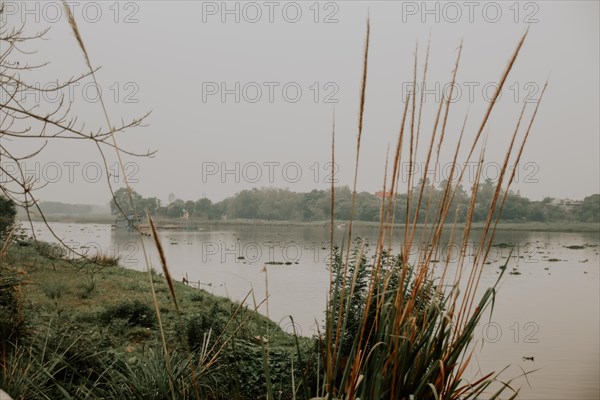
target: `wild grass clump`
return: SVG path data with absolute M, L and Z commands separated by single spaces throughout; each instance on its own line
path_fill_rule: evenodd
M 90 257 L 90 261 L 100 266 L 110 267 L 113 266 L 118 266 L 119 264 L 120 257 L 109 254 L 100 253 Z
M 11 352 L 2 361 L 0 372 L 0 386 L 15 399 L 71 399 L 117 399 L 138 400 L 175 398 L 184 400 L 189 398 L 192 382 L 185 355 L 174 350 L 170 359 L 171 369 L 166 369 L 166 360 L 161 350 L 151 347 L 147 348 L 141 353 L 128 355 L 98 348 L 98 344 L 81 336 L 76 336 L 68 332 L 63 332 L 61 336 L 47 332 L 28 347 L 21 347 Z M 171 393 L 169 382 L 172 378 L 175 393 Z
M 458 209 L 453 216 L 449 213 L 455 197 L 462 189 L 465 168 L 458 161 L 468 124 L 466 116 L 453 146 L 454 154 L 449 175 L 443 186 L 441 196 L 434 196 L 427 174 L 431 165 L 438 165 L 441 147 L 448 142 L 447 132 L 454 86 L 462 50 L 460 45 L 451 79 L 450 92 L 438 105 L 430 138 L 422 137 L 423 92 L 419 99 L 414 91 L 407 94 L 394 153 L 386 161 L 382 191 L 390 193 L 381 200 L 379 235 L 371 263 L 367 263 L 367 246 L 361 241 L 353 242 L 351 217 L 348 225 L 346 242 L 338 249 L 333 242 L 333 222 L 330 236 L 332 247 L 330 262 L 330 291 L 324 331 L 319 339 L 322 367 L 316 394 L 325 399 L 447 400 L 488 398 L 497 399 L 506 390 L 513 399 L 519 392 L 507 382 L 498 382 L 500 374 L 491 371 L 472 378 L 465 375 L 473 355 L 473 332 L 483 315 L 493 307 L 497 284 L 484 290 L 478 286 L 507 195 L 539 106 L 538 101 L 525 129 L 521 129 L 527 104 L 523 106 L 508 144 L 498 180 L 485 216 L 485 222 L 476 242 L 474 260 L 466 257 L 479 192 L 485 149 L 482 134 L 526 37 L 525 32 L 500 79 L 498 88 L 475 131 L 472 141 L 467 147 L 465 165 L 477 156 L 468 209 L 459 211 L 467 216 L 464 226 L 457 225 Z M 367 39 L 365 49 L 351 216 L 355 213 L 356 188 L 363 124 L 370 28 L 367 24 Z M 400 197 L 398 184 L 402 162 L 416 166 L 419 149 L 425 158 L 422 177 L 409 171 L 405 196 Z M 440 258 L 442 230 L 452 228 L 448 245 L 459 248 L 458 259 Z M 403 227 L 395 228 L 395 214 L 398 207 L 406 211 Z M 413 86 L 417 87 L 418 55 L 415 51 Z M 429 58 L 427 51 L 421 81 L 426 81 Z M 391 256 L 393 246 L 401 248 L 398 256 Z M 515 145 L 520 132 L 521 138 L 519 148 Z M 332 162 L 335 147 L 332 143 Z
M 334 280 L 329 296 L 328 309 L 334 313 L 331 315 L 334 325 L 343 324 L 343 329 L 340 334 L 340 348 L 341 362 L 345 363 L 352 350 L 355 341 L 360 335 L 363 322 L 368 326 L 372 325 L 380 312 L 377 307 L 379 303 L 386 304 L 392 303 L 398 293 L 400 286 L 401 257 L 383 254 L 380 268 L 389 276 L 388 280 L 378 282 L 378 286 L 375 290 L 376 296 L 370 295 L 370 280 L 374 267 L 373 263 L 367 263 L 367 243 L 359 239 L 355 239 L 350 255 L 348 268 L 344 268 L 342 259 L 343 251 L 336 247 L 333 248 L 333 263 L 332 267 Z M 433 281 L 429 280 L 423 285 L 415 286 L 414 272 L 409 265 L 402 286 L 404 292 L 400 300 L 404 306 L 413 295 L 419 299 L 414 315 L 417 323 L 425 319 L 425 307 L 435 300 L 441 301 L 443 296 L 435 291 Z M 369 351 L 377 342 L 376 337 L 367 337 L 363 335 L 361 345 Z M 346 299 L 345 309 L 344 313 L 339 313 L 339 304 L 342 297 Z M 366 308 L 370 314 L 365 315 Z
M 46 398 L 53 392 L 52 377 L 52 373 L 46 375 L 47 372 L 52 371 L 53 365 L 49 365 L 47 369 L 42 368 L 38 354 L 30 347 L 22 347 L 18 348 L 12 344 L 12 347 L 2 358 L 0 366 L 0 387 L 14 399 L 39 398 Z
M 111 398 L 127 400 L 142 400 L 185 399 L 193 398 L 194 389 L 192 373 L 189 367 L 186 356 L 180 352 L 173 352 L 167 361 L 161 349 L 150 348 L 145 350 L 143 354 L 130 362 L 122 364 L 120 368 L 112 369 L 111 374 Z
M 103 398 L 104 389 L 107 385 L 107 368 L 116 366 L 120 362 L 113 353 L 97 349 L 102 345 L 96 341 L 96 337 L 87 338 L 74 330 L 69 326 L 60 326 L 51 322 L 47 328 L 41 329 L 32 336 L 26 346 L 19 346 L 13 345 L 13 349 L 0 362 L 0 386 L 15 399 Z
M 385 277 L 377 282 L 375 288 L 371 287 L 375 265 L 367 263 L 362 242 L 353 248 L 345 280 L 341 251 L 334 249 L 334 275 L 336 279 L 332 288 L 329 307 L 331 328 L 340 327 L 338 337 L 333 338 L 336 355 L 334 369 L 336 373 L 331 382 L 332 386 L 338 388 L 337 397 L 342 398 L 353 398 L 347 393 L 356 393 L 357 398 L 378 399 L 386 398 L 403 399 L 433 399 L 442 398 L 434 385 L 457 365 L 465 362 L 465 352 L 472 343 L 474 330 L 495 296 L 496 286 L 485 291 L 476 308 L 465 324 L 465 328 L 457 335 L 452 325 L 453 319 L 450 311 L 454 292 L 444 292 L 439 286 L 439 280 L 419 276 L 410 265 L 402 269 L 402 257 L 383 257 L 378 273 Z M 482 393 L 495 377 L 489 375 L 471 387 L 460 383 L 460 377 L 447 381 L 450 400 L 458 391 L 465 396 L 457 398 L 471 398 L 477 393 Z M 355 387 L 345 387 L 352 378 L 353 369 L 360 358 L 361 372 Z M 326 344 L 323 340 L 320 344 L 326 362 Z M 344 308 L 340 309 L 341 300 L 344 296 L 345 300 Z M 399 280 L 404 269 L 404 280 Z M 343 280 L 347 285 L 341 286 Z
M 42 285 L 43 292 L 51 299 L 56 300 L 61 299 L 66 292 L 67 292 L 68 288 L 67 286 L 59 282 L 55 281 L 49 281 Z
M 79 298 L 83 299 L 87 299 L 92 297 L 97 290 L 97 285 L 95 276 L 92 274 L 88 274 L 90 275 L 87 275 L 84 281 L 80 285 L 81 290 L 79 294 Z

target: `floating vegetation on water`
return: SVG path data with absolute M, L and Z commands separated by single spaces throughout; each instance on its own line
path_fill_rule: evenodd
M 508 274 L 513 275 L 521 275 L 521 272 L 517 271 L 519 270 L 514 269 Z

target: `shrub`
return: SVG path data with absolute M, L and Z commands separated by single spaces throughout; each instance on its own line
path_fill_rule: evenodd
M 55 282 L 49 282 L 45 284 L 44 284 L 42 288 L 45 294 L 51 299 L 60 299 L 63 295 L 65 292 L 67 288 L 65 285 Z
M 101 313 L 100 318 L 104 323 L 110 323 L 116 319 L 126 320 L 131 326 L 154 327 L 156 315 L 154 309 L 148 305 L 138 300 L 133 300 L 135 301 L 126 302 L 115 305 L 108 308 L 105 311 Z
M 26 323 L 20 307 L 19 300 L 17 296 L 16 289 L 19 283 L 19 279 L 14 274 L 8 273 L 4 270 L 0 268 L 0 355 L 5 354 L 9 343 L 14 343 L 26 334 Z
M 15 221 L 16 211 L 16 207 L 14 202 L 4 196 L 0 196 L 0 238 L 11 228 Z
M 191 349 L 199 349 L 202 345 L 205 337 L 211 330 L 211 338 L 217 338 L 222 333 L 225 325 L 224 319 L 221 313 L 219 306 L 214 302 L 209 312 L 207 313 L 198 314 L 192 317 L 187 321 L 186 332 L 187 340 Z
M 65 257 L 67 253 L 65 247 L 57 243 L 52 243 L 41 241 L 35 241 L 34 246 L 38 252 L 40 256 L 42 256 L 51 259 L 61 259 Z
M 85 299 L 89 298 L 95 293 L 97 288 L 96 281 L 94 275 L 88 275 L 83 283 L 80 285 L 82 290 L 79 294 L 80 299 Z

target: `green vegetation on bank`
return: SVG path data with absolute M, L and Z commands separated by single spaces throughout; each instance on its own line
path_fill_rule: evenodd
M 259 189 L 244 190 L 229 198 L 215 203 L 205 197 L 194 202 L 174 199 L 165 205 L 156 197 L 145 198 L 134 191 L 132 195 L 135 211 L 139 214 L 147 211 L 150 215 L 165 218 L 178 219 L 185 215 L 189 218 L 209 220 L 237 219 L 310 222 L 328 220 L 331 211 L 330 190 L 315 190 L 306 193 L 294 192 L 284 189 L 263 188 Z M 500 219 L 502 222 L 569 223 L 579 222 L 588 223 L 600 223 L 600 194 L 591 195 L 579 202 L 565 203 L 548 197 L 540 201 L 533 201 L 509 191 Z M 382 199 L 374 194 L 363 192 L 356 194 L 355 221 L 379 223 Z M 479 185 L 472 221 L 476 223 L 485 221 L 494 193 L 495 185 L 490 179 Z M 352 191 L 347 187 L 337 187 L 335 193 L 334 218 L 343 221 L 350 219 L 352 197 Z M 466 222 L 470 196 L 463 188 L 459 187 L 447 213 L 453 217 L 457 215 L 458 222 Z M 430 205 L 427 200 L 420 203 L 418 222 L 424 222 L 427 215 L 425 211 L 428 206 L 435 209 L 442 199 L 446 182 L 442 182 L 438 189 L 431 185 L 426 185 L 425 196 L 431 197 Z M 111 200 L 111 210 L 114 215 L 120 214 L 118 204 L 125 213 L 133 214 L 126 188 L 115 191 L 115 198 Z M 408 200 L 406 194 L 397 194 L 394 219 L 396 223 L 404 223 L 407 215 L 406 205 Z M 415 216 L 419 193 L 413 192 L 410 202 L 412 205 L 410 214 Z
M 64 260 L 64 249 L 50 244 L 22 239 L 3 249 L 0 260 L 0 386 L 15 399 L 45 399 L 67 398 L 156 399 L 171 398 L 166 362 L 178 375 L 173 377 L 178 399 L 191 397 L 194 373 L 204 399 L 256 399 L 266 390 L 262 354 L 264 343 L 268 344 L 270 381 L 282 394 L 282 398 L 291 398 L 291 364 L 299 372 L 306 366 L 297 360 L 299 348 L 305 363 L 312 358 L 314 343 L 311 339 L 296 338 L 283 332 L 274 322 L 236 303 L 179 283 L 174 286 L 182 316 L 179 322 L 164 276 L 153 273 L 160 313 L 170 355 L 168 360 L 164 357 L 149 281 L 149 274 L 112 265 L 114 260 Z M 202 369 L 223 343 L 223 347 L 215 364 L 206 370 Z M 191 372 L 186 354 L 188 348 L 192 349 L 192 361 L 196 368 Z
M 156 217 L 160 229 L 163 225 L 173 229 L 195 230 L 199 229 L 243 226 L 286 227 L 311 227 L 328 229 L 330 221 L 302 221 L 280 220 L 242 219 L 210 220 L 199 218 L 192 218 L 185 220 Z M 596 222 L 575 222 L 566 221 L 562 222 L 500 222 L 496 229 L 500 231 L 523 231 L 546 232 L 600 232 L 600 224 Z M 48 222 L 52 222 L 92 224 L 113 224 L 115 216 L 94 216 L 82 217 L 60 216 L 45 216 Z M 379 222 L 357 221 L 352 224 L 357 228 L 374 229 L 379 229 Z M 475 230 L 484 229 L 486 224 L 480 222 L 471 224 L 471 229 Z M 39 217 L 33 216 L 32 221 L 42 221 Z M 463 228 L 465 223 L 459 223 L 456 228 Z M 446 225 L 443 229 L 452 229 L 452 225 Z M 417 224 L 416 228 L 421 228 L 424 224 Z M 397 222 L 396 226 L 404 226 Z

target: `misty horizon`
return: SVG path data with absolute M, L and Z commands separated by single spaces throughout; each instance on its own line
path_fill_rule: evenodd
M 373 193 L 382 189 L 386 148 L 395 146 L 406 94 L 424 92 L 422 137 L 430 136 L 436 107 L 447 92 L 459 44 L 464 44 L 446 136 L 451 148 L 469 111 L 464 138 L 473 138 L 499 77 L 519 37 L 529 28 L 528 36 L 484 133 L 487 139 L 484 177 L 495 178 L 520 108 L 525 103 L 530 114 L 548 78 L 549 85 L 511 189 L 535 201 L 546 197 L 581 199 L 600 190 L 599 129 L 599 55 L 598 2 L 541 2 L 514 5 L 499 3 L 491 7 L 433 5 L 423 10 L 418 2 L 326 3 L 316 8 L 307 3 L 295 3 L 285 11 L 262 8 L 258 21 L 253 7 L 232 3 L 230 12 L 216 2 L 179 2 L 177 7 L 167 7 L 165 2 L 126 3 L 114 9 L 105 5 L 96 19 L 93 7 L 74 7 L 74 14 L 93 63 L 101 67 L 96 75 L 112 119 L 135 118 L 151 112 L 143 125 L 118 136 L 120 147 L 136 152 L 158 151 L 153 158 L 124 157 L 126 172 L 134 191 L 166 200 L 171 192 L 178 198 L 222 200 L 244 189 L 273 186 L 299 192 L 328 188 L 332 122 L 336 115 L 336 185 L 352 185 L 356 149 L 361 63 L 367 14 L 371 21 L 371 43 L 367 81 L 364 126 L 357 190 Z M 94 149 L 69 142 L 48 143 L 47 150 L 24 166 L 41 188 L 39 198 L 72 203 L 102 204 L 109 195 L 107 177 L 116 188 L 124 184 L 115 156 L 109 153 L 107 172 Z M 32 59 L 51 62 L 42 75 L 31 73 L 41 87 L 86 72 L 82 57 L 64 16 L 48 6 L 39 5 L 30 9 L 8 8 L 8 18 L 50 29 L 46 43 Z M 85 78 L 64 94 L 89 130 L 96 130 L 105 125 L 94 87 Z M 418 52 L 418 70 L 422 70 L 430 36 L 428 82 L 412 87 L 413 56 Z M 32 92 L 25 95 L 24 104 L 32 105 L 39 101 L 57 101 Z M 440 155 L 440 175 L 451 162 L 448 152 Z M 26 143 L 14 143 L 22 154 L 33 148 Z M 422 163 L 426 145 L 420 145 L 418 161 Z M 298 5 L 300 11 L 297 18 L 290 14 Z M 62 154 L 59 162 L 51 154 Z

